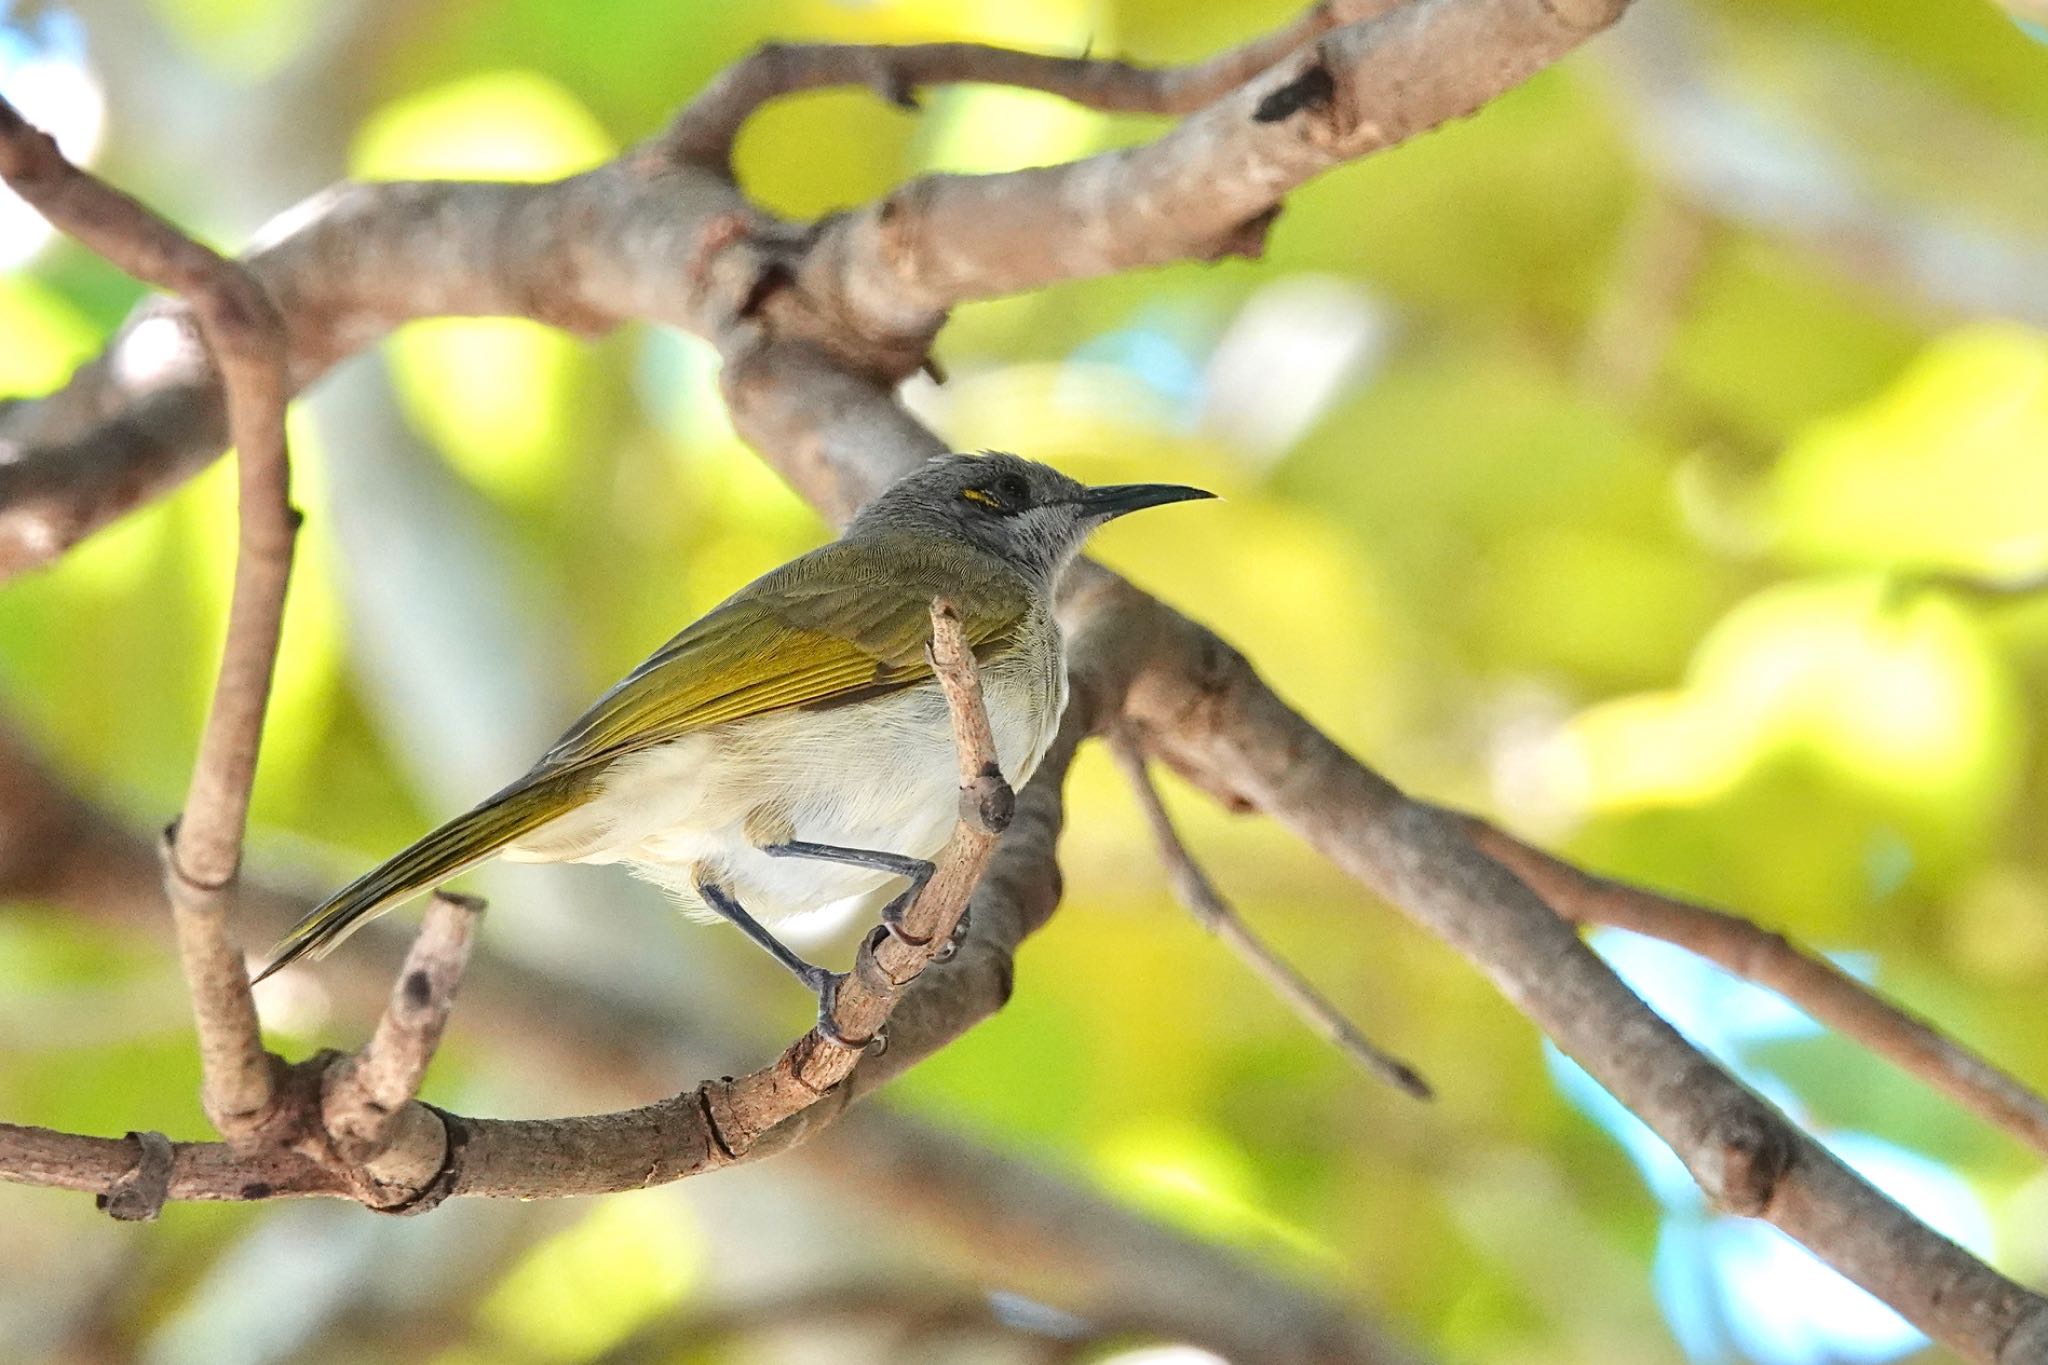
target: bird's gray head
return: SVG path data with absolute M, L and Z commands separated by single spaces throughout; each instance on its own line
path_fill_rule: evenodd
M 1052 467 L 1008 453 L 987 452 L 977 455 L 948 455 L 933 458 L 877 496 L 851 523 L 847 533 L 900 529 L 935 532 L 976 545 L 1048 584 L 1076 553 L 1089 533 L 1117 515 L 1167 503 L 1215 496 L 1200 489 L 1171 484 L 1083 485 Z

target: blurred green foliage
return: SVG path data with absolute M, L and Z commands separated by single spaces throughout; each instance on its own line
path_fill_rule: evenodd
M 1627 56 L 1598 44 L 1473 118 L 1320 180 L 1292 199 L 1263 262 L 1177 267 L 962 308 L 938 345 L 950 382 L 915 399 L 958 448 L 1013 447 L 1095 480 L 1168 476 L 1225 492 L 1200 520 L 1136 520 L 1101 537 L 1102 557 L 1221 631 L 1312 719 L 1417 792 L 1480 808 L 1605 870 L 1737 908 L 1816 947 L 1869 954 L 1879 986 L 2029 1079 L 2048 1076 L 2038 1005 L 2048 977 L 2048 772 L 2035 719 L 2048 688 L 2048 605 L 1913 587 L 1929 571 L 2018 578 L 2048 570 L 2048 335 L 1930 305 L 1895 262 L 1844 257 L 1737 205 L 1672 187 Z M 1184 833 L 1256 926 L 1440 1089 L 1419 1107 L 1351 1073 L 1172 904 L 1112 765 L 1090 753 L 1073 777 L 1064 910 L 1024 951 L 1010 1007 L 895 1086 L 888 1100 L 1031 1156 L 1377 1312 L 1446 1358 L 1566 1362 L 1675 1360 L 1649 1281 L 1660 1214 L 1620 1149 L 1557 1092 L 1530 1027 L 1459 960 L 1272 828 L 1169 787 Z M 383 351 L 407 448 L 370 462 L 346 413 L 294 417 L 307 520 L 257 800 L 257 862 L 342 877 L 453 809 L 390 719 L 407 686 L 435 687 L 503 757 L 449 781 L 480 794 L 523 761 L 459 642 L 388 677 L 368 639 L 452 588 L 431 578 L 367 596 L 380 557 L 343 533 L 366 497 L 503 588 L 463 613 L 518 623 L 557 653 L 518 663 L 545 713 L 561 717 L 735 585 L 822 539 L 824 526 L 745 452 L 719 410 L 714 360 L 696 342 L 636 327 L 591 344 L 522 321 L 452 320 L 410 327 Z M 216 240 L 238 242 L 287 202 L 274 187 L 352 175 L 547 178 L 591 165 L 650 132 L 716 71 L 762 38 L 975 39 L 1166 60 L 1195 58 L 1287 18 L 1278 0 L 671 4 L 111 0 L 79 7 L 111 112 L 101 170 Z M 1904 195 L 1861 206 L 2036 233 L 2019 179 L 1979 174 L 1970 138 L 2039 179 L 2048 158 L 2048 59 L 1988 6 L 1897 0 L 1717 0 L 1686 11 L 1714 36 L 1718 79 L 1831 146 L 1841 168 Z M 0 595 L 0 698 L 71 776 L 148 826 L 180 799 L 226 605 L 233 484 L 224 464 Z M 182 1003 L 167 955 L 22 906 L 0 922 L 0 1116 L 93 1131 L 203 1132 Z M 564 1211 L 445 1304 L 444 1359 L 586 1360 L 649 1319 L 747 1279 L 731 1263 L 801 1267 L 802 1217 L 751 1218 L 690 1188 Z M 0 1220 L 49 1234 L 0 1251 L 0 1354 L 51 1352 L 80 1322 L 155 1359 L 361 1358 L 310 1299 L 300 1329 L 231 1344 L 190 1308 L 271 1218 L 340 1247 L 351 1212 L 174 1209 L 152 1230 L 94 1223 L 72 1197 L 0 1188 Z M 785 100 L 749 125 L 737 158 L 747 188 L 780 213 L 809 216 L 865 199 L 924 169 L 982 171 L 1069 158 L 1154 132 L 1022 92 L 934 90 L 914 116 L 852 91 Z M 1814 1116 L 1930 1156 L 1965 1178 L 2000 1231 L 1993 1255 L 2020 1275 L 2048 1272 L 2037 1228 L 2047 1191 L 2022 1150 L 1840 1042 L 1802 1037 L 1771 1052 Z M 93 351 L 137 291 L 62 244 L 0 283 L 0 393 L 44 392 Z M 594 909 L 574 931 L 715 965 L 760 1012 L 764 1039 L 799 1022 L 804 1003 L 728 935 Z M 573 1112 L 585 1098 L 532 1078 L 507 1040 L 464 1036 L 461 1014 L 428 1097 L 499 1112 Z M 1845 69 L 1874 69 L 1953 122 L 1933 155 L 1867 137 L 1897 106 L 1850 110 L 1806 95 Z M 371 466 L 431 468 L 462 521 L 413 516 Z M 293 1041 L 348 1043 L 367 1021 L 310 1008 L 280 1021 Z M 1325 392 L 1285 365 L 1224 366 L 1286 343 L 1335 366 Z M 499 879 L 492 932 L 518 942 L 522 880 Z M 347 1263 L 359 1296 L 390 1295 L 374 1257 Z M 1957 267 L 2031 269 L 2034 256 L 1987 251 Z M 88 1288 L 117 1269 L 135 1289 L 109 1307 Z M 1266 292 L 1308 280 L 1327 316 Z M 603 902 L 621 885 L 585 876 L 575 892 Z

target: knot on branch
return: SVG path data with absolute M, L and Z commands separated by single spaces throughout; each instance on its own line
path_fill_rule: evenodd
M 1723 1210 L 1746 1217 L 1761 1217 L 1770 1206 L 1781 1180 L 1794 1162 L 1794 1140 L 1784 1123 L 1755 1098 L 1747 1097 L 1710 1115 L 1697 1145 L 1694 1173 L 1702 1187 Z
M 471 1137 L 471 1128 L 463 1118 L 438 1107 L 415 1101 L 412 1106 L 438 1124 L 441 1130 L 442 1158 L 440 1165 L 430 1178 L 393 1202 L 365 1201 L 373 1212 L 396 1216 L 410 1216 L 425 1213 L 437 1207 L 455 1192 L 460 1180 L 463 1152 Z
M 170 1141 L 164 1134 L 154 1131 L 130 1132 L 125 1136 L 138 1145 L 137 1163 L 120 1175 L 96 1199 L 97 1206 L 119 1221 L 155 1221 L 167 1199 L 174 1162 L 174 1150 Z
M 985 834 L 1000 834 L 1007 829 L 1014 817 L 1016 806 L 1015 793 L 997 766 L 990 762 L 970 781 L 961 787 L 960 808 L 961 818 L 973 824 Z
M 1265 123 L 1280 122 L 1304 110 L 1316 110 L 1329 106 L 1335 95 L 1335 81 L 1329 70 L 1318 61 L 1293 79 L 1266 95 L 1252 112 L 1254 122 Z

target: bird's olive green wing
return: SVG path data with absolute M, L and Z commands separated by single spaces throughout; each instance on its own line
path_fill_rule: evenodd
M 930 605 L 942 595 L 960 606 L 968 640 L 980 658 L 1004 649 L 1031 610 L 1029 586 L 1006 567 L 967 552 L 937 560 L 926 547 L 876 537 L 826 546 L 759 580 L 674 638 L 595 704 L 537 764 L 527 781 L 590 767 L 707 727 L 779 710 L 831 706 L 885 694 L 929 679 Z
M 899 690 L 931 676 L 926 654 L 932 599 L 943 595 L 961 607 L 968 637 L 979 658 L 1002 650 L 1028 616 L 1032 596 L 1023 581 L 1001 564 L 957 549 L 939 564 L 927 548 L 876 536 L 827 546 L 759 580 L 686 629 L 598 701 L 530 772 L 476 808 L 444 825 L 315 907 L 284 939 L 263 976 L 303 956 L 323 954 L 366 919 L 457 874 L 589 800 L 604 766 L 616 758 L 721 723 L 790 708 L 831 706 Z

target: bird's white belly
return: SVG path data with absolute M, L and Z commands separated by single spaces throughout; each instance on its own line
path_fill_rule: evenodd
M 958 762 L 944 696 L 933 683 L 886 697 L 828 710 L 774 712 L 710 729 L 618 761 L 607 771 L 601 792 L 585 806 L 533 833 L 504 855 L 515 860 L 621 862 L 666 887 L 693 917 L 715 917 L 696 890 L 699 881 L 715 882 L 763 922 L 897 892 L 903 879 L 884 871 L 809 858 L 769 856 L 759 846 L 794 840 L 932 859 L 942 849 L 958 816 Z M 1034 678 L 985 672 L 985 696 L 1002 770 L 1013 785 L 1021 785 L 1044 755 L 1066 700 L 1063 671 L 1054 666 Z

